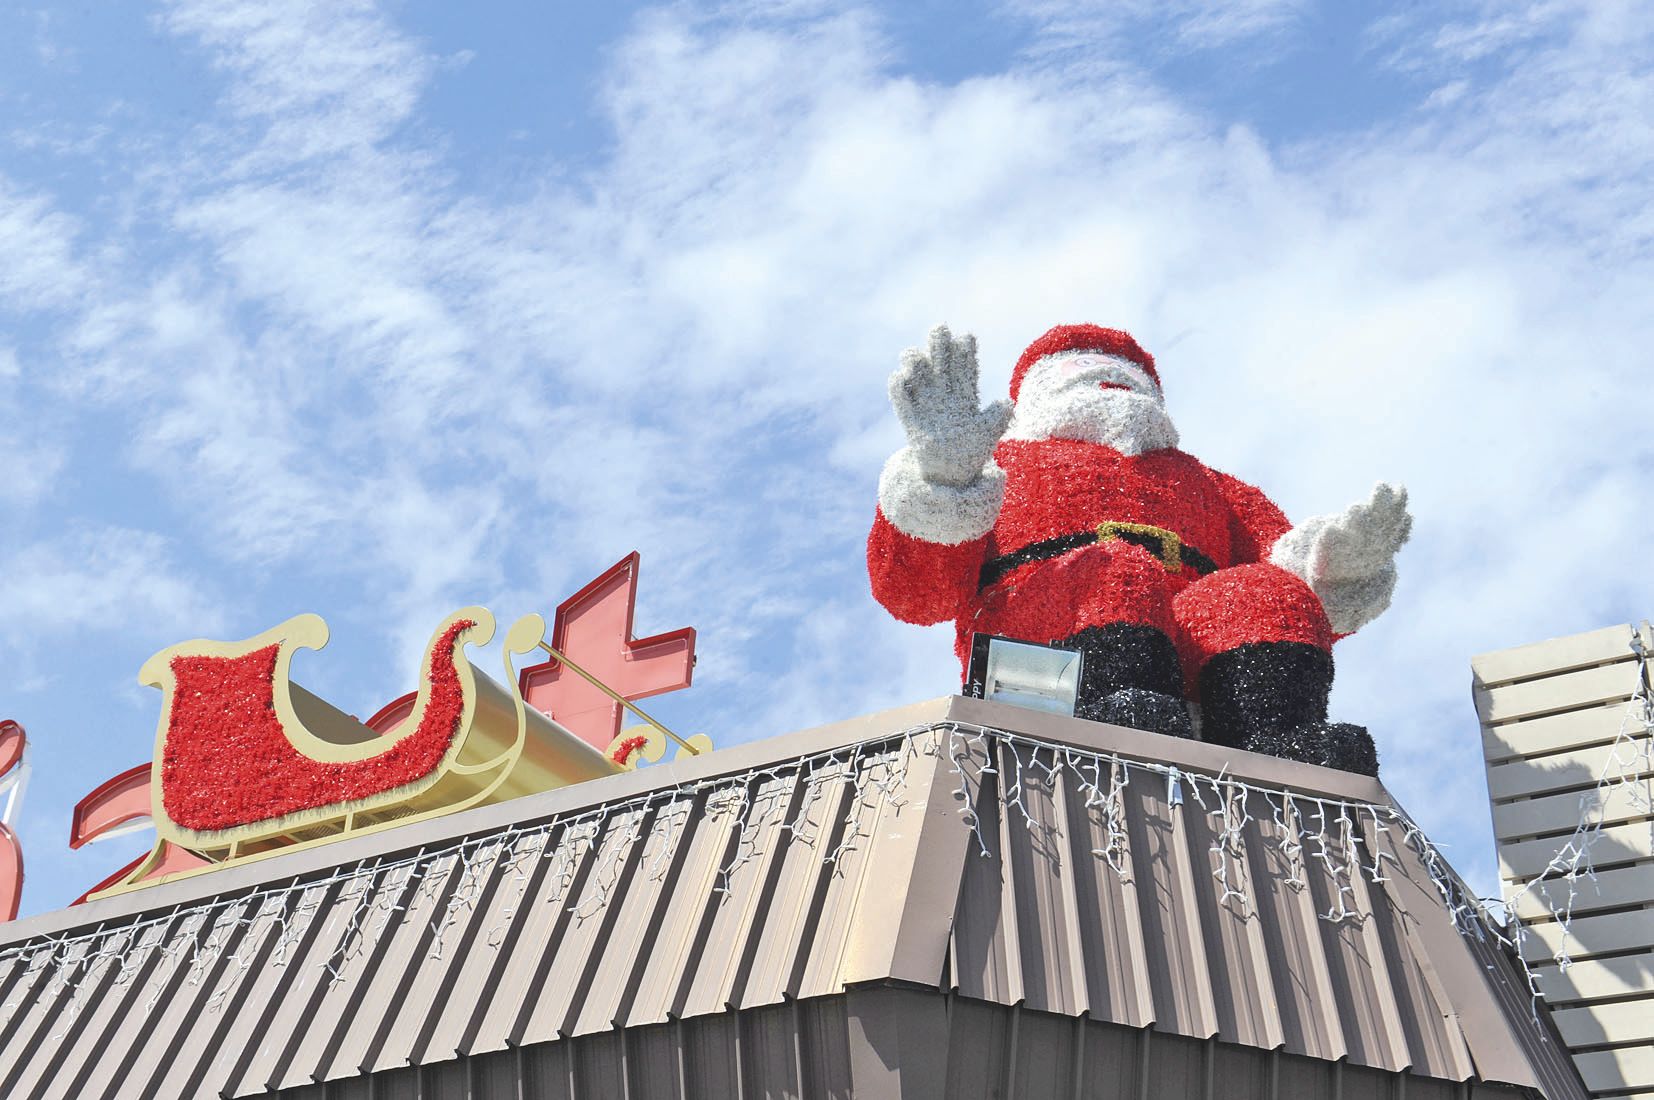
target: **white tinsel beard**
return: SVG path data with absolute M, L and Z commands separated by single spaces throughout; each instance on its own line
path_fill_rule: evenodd
M 1107 445 L 1129 456 L 1176 446 L 1179 438 L 1158 389 L 1146 373 L 1126 359 L 1089 353 L 1054 355 L 1036 365 L 1024 376 L 1006 438 L 1027 440 L 1070 439 Z M 1124 384 L 1130 389 L 1101 388 L 1103 381 Z

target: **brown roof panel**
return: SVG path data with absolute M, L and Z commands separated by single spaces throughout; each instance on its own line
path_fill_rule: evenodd
M 1188 814 L 1189 839 L 1206 857 L 1206 874 L 1219 888 L 1200 891 L 1202 920 L 1207 932 L 1207 956 L 1221 956 L 1225 965 L 1214 971 L 1219 1028 L 1216 1033 L 1226 1041 L 1273 1051 L 1287 1042 L 1287 1027 L 1282 1019 L 1277 980 L 1286 976 L 1275 969 L 1256 898 L 1259 894 L 1247 855 L 1247 845 L 1265 844 L 1261 834 L 1250 827 L 1258 799 L 1247 791 L 1229 799 L 1217 799 L 1211 814 Z
M 1303 855 L 1287 825 L 1293 811 L 1285 810 L 1280 818 L 1271 810 L 1257 806 L 1255 830 L 1245 847 L 1251 900 L 1256 912 L 1258 931 L 1263 940 L 1272 978 L 1268 990 L 1273 994 L 1282 1029 L 1282 1048 L 1291 1053 L 1332 1062 L 1347 1057 L 1343 1021 L 1334 991 L 1314 898 L 1303 878 Z
M 835 871 L 832 865 L 817 857 L 809 839 L 831 836 L 841 823 L 855 792 L 837 771 L 805 779 L 795 816 L 798 826 L 783 837 L 787 857 L 780 862 L 764 919 L 755 927 L 741 987 L 740 1007 L 748 1008 L 777 1003 L 785 997 L 796 997 L 802 980 L 802 965 L 821 911 L 821 900 Z
M 367 948 L 366 966 L 359 980 L 339 985 L 346 998 L 338 1014 L 322 1018 L 314 1025 L 325 1034 L 325 1041 L 305 1047 L 311 1078 L 322 1081 L 354 1076 L 375 1057 L 397 1006 L 405 1004 L 418 960 L 426 956 L 448 901 L 459 880 L 452 872 L 458 862 L 450 857 L 420 866 L 377 872 L 388 879 L 377 896 L 383 904 L 366 918 L 373 933 Z
M 102 1033 L 108 1046 L 87 1046 L 82 1052 L 82 1064 L 71 1076 L 65 1066 L 66 1097 L 107 1095 L 124 1088 L 130 1093 L 146 1095 L 189 1095 L 189 1080 L 199 1078 L 213 1059 L 225 1037 L 240 1022 L 236 999 L 250 972 L 267 964 L 281 931 L 273 921 L 247 921 L 265 909 L 285 908 L 276 898 L 224 907 L 204 932 L 203 949 L 218 944 L 201 973 L 181 974 L 163 947 L 180 942 L 180 929 L 152 927 L 158 948 L 130 958 L 140 969 L 135 971 L 110 1028 Z
M 405 927 L 401 915 L 419 909 L 422 890 L 433 913 L 437 902 L 430 897 L 436 877 L 413 874 L 409 868 L 371 876 L 369 896 L 354 895 L 361 907 L 340 914 L 346 925 L 330 956 L 315 963 L 323 978 L 319 998 L 305 1016 L 308 1020 L 325 1021 L 325 1025 L 296 1028 L 294 1050 L 285 1053 L 281 1087 L 291 1087 L 314 1080 L 325 1080 L 341 1042 L 362 1015 L 375 1015 L 369 996 L 374 975 L 388 971 L 386 960 L 399 944 L 408 952 L 421 937 L 413 927 Z M 353 1074 L 358 1070 L 353 1064 L 344 1071 Z M 357 1033 L 366 1034 L 367 1019 Z
M 1015 898 L 1015 880 L 1005 871 L 1002 856 L 1008 848 L 1008 838 L 996 788 L 992 783 L 979 783 L 972 808 L 979 828 L 991 845 L 980 851 L 981 840 L 973 836 L 964 869 L 951 938 L 950 973 L 953 987 L 964 997 L 1007 1004 L 1020 1003 L 1024 997 L 1018 931 L 1019 914 Z
M 284 1050 L 295 1029 L 316 1025 L 302 1014 L 303 998 L 316 980 L 321 958 L 330 953 L 342 931 L 331 918 L 341 909 L 340 896 L 349 880 L 340 880 L 298 891 L 296 908 L 275 918 L 274 948 L 262 967 L 250 968 L 239 989 L 240 1000 L 232 1027 L 224 1032 L 216 1059 L 193 1088 L 217 1088 L 231 1096 L 264 1090 L 263 1080 L 253 1080 L 249 1088 L 247 1074 L 251 1067 L 268 1064 Z M 171 1054 L 182 1059 L 189 1055 L 172 1044 L 173 1034 L 156 1035 L 156 1042 L 169 1045 Z
M 134 949 L 125 958 L 111 957 L 109 979 L 81 1012 L 49 1058 L 42 1051 L 38 1056 L 44 1069 L 39 1078 L 49 1084 L 43 1094 L 70 1097 L 78 1095 L 83 1078 L 90 1072 L 95 1046 L 84 1037 L 105 1037 L 132 1011 L 149 972 L 158 962 L 161 956 L 152 948 L 165 938 L 167 929 L 158 926 L 141 931 Z M 122 966 L 128 968 L 123 981 Z
M 309 919 L 321 927 L 314 937 L 307 940 L 286 965 L 290 972 L 290 983 L 279 996 L 281 1006 L 259 1033 L 260 1042 L 231 1087 L 242 1081 L 258 1089 L 308 1084 L 314 1079 L 315 1057 L 295 1066 L 295 1056 L 308 1038 L 332 1028 L 314 1026 L 315 1021 L 327 1019 L 319 1011 L 330 990 L 340 987 L 350 955 L 361 952 L 361 923 L 371 914 L 374 895 L 380 891 L 379 876 L 369 875 L 340 883 L 330 903 Z
M 1418 940 L 1412 924 L 1416 918 L 1402 909 L 1387 890 L 1374 890 L 1370 895 L 1375 907 L 1375 923 L 1386 958 L 1391 960 L 1390 977 L 1398 987 L 1395 1003 L 1402 1034 L 1400 1043 L 1412 1058 L 1408 1068 L 1429 1076 L 1461 1081 L 1473 1075 L 1475 1068 L 1460 1028 L 1450 1015 L 1452 1002 L 1426 950 Z
M 1395 995 L 1387 972 L 1391 960 L 1384 954 L 1372 914 L 1374 910 L 1362 869 L 1343 870 L 1316 859 L 1306 862 L 1306 873 L 1318 910 L 1323 913 L 1341 912 L 1346 905 L 1353 915 L 1347 919 L 1319 921 L 1335 994 L 1335 1003 L 1339 1003 L 1349 1059 L 1356 1064 L 1397 1071 L 1411 1063 L 1399 1026 Z
M 612 1031 L 621 1021 L 644 967 L 648 966 L 647 937 L 650 921 L 659 908 L 665 862 L 673 842 L 672 831 L 681 827 L 681 822 L 667 826 L 654 808 L 629 819 L 610 839 L 620 847 L 599 859 L 608 861 L 600 874 L 610 885 L 589 884 L 592 896 L 577 904 L 576 921 L 583 926 L 590 925 L 589 946 L 581 958 L 580 940 L 567 937 L 558 950 L 570 953 L 579 966 L 558 971 L 556 961 L 546 983 L 548 1020 L 560 1014 L 547 1033 L 570 1035 Z
M 375 1069 L 427 1063 L 420 1058 L 420 1044 L 437 1019 L 437 1009 L 452 1000 L 454 981 L 468 956 L 488 939 L 486 925 L 492 912 L 489 900 L 507 885 L 508 876 L 498 865 L 505 848 L 498 843 L 480 845 L 448 864 L 441 896 L 428 919 L 431 926 L 422 950 L 409 962 L 409 972 L 398 1000 L 387 1006 L 379 1040 L 367 1065 Z M 433 1061 L 452 1057 L 446 1052 Z
M 1092 1015 L 1137 1027 L 1150 1024 L 1155 1014 L 1149 983 L 1143 925 L 1129 840 L 1126 836 L 1112 837 L 1107 827 L 1107 813 L 1089 813 L 1085 793 L 1073 781 L 1059 776 L 1064 795 L 1056 804 L 1061 813 L 1059 826 L 1068 842 L 1059 852 L 1073 869 L 1064 881 L 1072 883 L 1072 919 L 1066 934 L 1077 940 L 1084 965 L 1079 972 L 1084 978 L 1083 1005 Z M 1105 791 L 1111 787 L 1112 774 L 1094 776 L 1096 786 Z M 1079 929 L 1091 929 L 1090 937 L 1080 934 Z
M 646 888 L 639 871 L 645 829 L 651 825 L 651 815 L 639 808 L 619 812 L 605 820 L 585 862 L 586 871 L 558 903 L 564 910 L 559 933 L 550 952 L 549 965 L 533 987 L 531 1004 L 525 1006 L 513 1042 L 538 1043 L 572 1033 L 581 1007 L 589 997 L 613 1002 L 619 992 L 616 988 L 598 990 L 591 985 L 591 971 L 611 951 L 620 959 L 630 954 L 633 945 L 615 942 L 611 933 L 624 899 L 633 889 Z
M 844 809 L 835 819 L 833 831 L 817 837 L 813 858 L 824 861 L 820 912 L 801 951 L 797 997 L 823 996 L 843 989 L 847 981 L 868 980 L 880 971 L 888 973 L 892 942 L 901 925 L 890 904 L 899 901 L 908 884 L 904 873 L 913 868 L 912 850 L 928 789 L 890 788 L 889 781 L 910 763 L 905 741 L 865 754 L 839 771 L 839 781 L 844 791 Z
M 1137 781 L 1127 794 L 1129 831 L 1144 920 L 1144 939 L 1155 1007 L 1155 1024 L 1159 1030 L 1205 1039 L 1218 1031 L 1211 977 L 1195 891 L 1211 883 L 1204 865 L 1197 872 L 1190 857 L 1183 814 L 1173 800 L 1181 798 L 1181 782 L 1174 783 L 1148 773 Z
M 524 943 L 544 943 L 550 936 L 545 927 L 559 918 L 566 885 L 578 850 L 584 850 L 585 842 L 570 836 L 568 828 L 558 828 L 514 836 L 495 872 L 501 883 L 494 896 L 496 907 L 481 944 L 464 959 L 465 976 L 456 982 L 450 1004 L 440 1007 L 444 1020 L 460 1026 L 454 1045 L 459 1054 L 506 1049 L 507 1035 L 521 1008 L 533 970 L 546 953 L 533 954 Z M 432 1040 L 426 1055 L 434 1058 L 447 1047 Z
M 790 774 L 757 780 L 739 793 L 747 804 L 729 812 L 746 812 L 754 824 L 751 831 L 744 829 L 724 857 L 708 899 L 700 958 L 694 965 L 684 993 L 680 1016 L 702 1016 L 721 1012 L 738 1001 L 742 963 L 754 942 L 757 928 L 773 899 L 774 871 L 783 865 L 794 847 L 789 836 L 778 827 L 797 813 L 798 775 Z
M 1061 774 L 1055 774 L 1049 782 L 1028 783 L 1020 793 L 1029 815 L 1028 828 L 1009 831 L 1007 849 L 1009 857 L 1001 866 L 1010 886 L 1007 894 L 1016 908 L 1016 935 L 1024 998 L 1029 1007 L 1073 1016 L 1091 1012 L 1086 948 L 1079 920 L 1078 882 L 1071 870 L 1075 861 L 1069 851 L 1067 815 L 1060 810 L 1067 797 Z M 1030 752 L 1030 765 L 1049 763 L 1050 750 Z
M 1286 1040 L 1275 988 L 1276 973 L 1271 965 L 1245 852 L 1247 842 L 1258 843 L 1257 833 L 1248 834 L 1242 823 L 1250 824 L 1250 803 L 1258 800 L 1244 791 L 1229 799 L 1212 798 L 1214 809 L 1208 813 L 1186 813 L 1184 817 L 1192 864 L 1212 882 L 1194 891 L 1210 961 L 1219 1037 L 1228 1042 L 1274 1050 Z
M 74 955 L 65 959 L 60 970 L 44 951 L 32 957 L 20 958 L 12 968 L 0 1005 L 0 1051 L 28 1050 L 33 1033 L 43 1021 L 51 1006 L 58 1004 L 65 987 L 54 979 L 73 964 Z M 21 1072 L 27 1063 L 20 1059 L 9 1068 L 10 1075 Z M 84 954 L 84 945 L 78 953 Z
M 64 968 L 49 977 L 41 975 L 32 988 L 33 994 L 14 1015 L 15 1030 L 0 1046 L 4 1051 L 27 1050 L 31 1057 L 14 1061 L 0 1077 L 0 1097 L 24 1094 L 38 1082 L 55 1053 L 61 1048 L 61 1040 L 80 1017 L 90 998 L 98 995 L 113 971 L 103 960 L 88 960 L 88 945 L 70 946 Z
M 681 816 L 668 824 L 679 851 L 659 894 L 658 926 L 645 955 L 640 953 L 641 979 L 627 1014 L 626 1025 L 635 1026 L 681 1016 L 687 988 L 703 955 L 709 911 L 716 899 L 722 871 L 740 837 L 735 818 L 723 798 L 709 800 L 702 796 Z

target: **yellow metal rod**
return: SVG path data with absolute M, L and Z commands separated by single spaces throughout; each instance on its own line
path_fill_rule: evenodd
M 565 665 L 596 687 L 614 701 L 650 725 L 657 729 L 693 755 L 700 755 L 700 750 L 673 732 L 593 675 L 582 668 L 542 639 L 537 646 L 558 662 Z

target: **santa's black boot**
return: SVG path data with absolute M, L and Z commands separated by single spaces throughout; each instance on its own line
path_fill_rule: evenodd
M 1115 623 L 1086 629 L 1056 644 L 1083 652 L 1084 658 L 1075 714 L 1082 718 L 1182 737 L 1191 737 L 1192 729 L 1188 709 L 1182 695 L 1182 671 L 1175 647 L 1164 631 L 1138 624 Z
M 1370 775 L 1377 775 L 1376 751 L 1365 727 L 1327 721 L 1328 697 L 1333 679 L 1333 662 L 1330 653 L 1305 643 L 1267 642 L 1244 645 L 1212 657 L 1199 675 L 1203 738 L 1207 741 Z

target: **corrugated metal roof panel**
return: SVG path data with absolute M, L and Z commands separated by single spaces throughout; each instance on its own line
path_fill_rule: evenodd
M 498 864 L 504 849 L 499 842 L 483 844 L 443 862 L 440 888 L 434 884 L 428 894 L 433 897 L 422 948 L 412 956 L 396 1000 L 385 1006 L 384 1018 L 370 1055 L 362 1065 L 375 1070 L 422 1064 L 418 1048 L 427 1026 L 435 1023 L 434 1007 L 444 1004 L 452 994 L 452 980 L 475 942 L 486 937 L 482 924 L 488 913 L 487 897 L 507 879 Z
M 1020 793 L 1029 815 L 1028 828 L 1009 831 L 1007 848 L 1009 859 L 1005 868 L 1017 913 L 1018 942 L 1025 1003 L 1032 1008 L 1071 1016 L 1089 1012 L 1088 953 L 1079 922 L 1078 882 L 1071 853 L 1066 851 L 1071 834 L 1063 805 L 1067 798 L 1062 773 L 1054 772 L 1026 784 Z M 1050 750 L 1039 750 L 1031 755 L 1030 764 L 1048 764 Z
M 71 948 L 64 970 L 57 976 L 35 987 L 38 991 L 17 1017 L 18 1028 L 0 1047 L 5 1050 L 27 1049 L 31 1058 L 17 1060 L 0 1078 L 0 1095 L 13 1095 L 32 1088 L 40 1080 L 67 1032 L 73 1028 L 89 998 L 95 996 L 112 971 L 104 960 L 88 959 L 86 947 Z
M 530 988 L 531 997 L 511 1038 L 514 1043 L 531 1044 L 549 1040 L 571 1032 L 580 1006 L 588 997 L 605 995 L 587 985 L 588 970 L 610 948 L 607 933 L 628 883 L 633 882 L 648 816 L 641 808 L 616 813 L 601 822 L 578 880 L 557 903 L 563 908 L 547 958 L 548 964 Z
M 704 943 L 704 927 L 710 906 L 716 903 L 720 873 L 739 837 L 735 817 L 721 799 L 711 803 L 703 796 L 683 815 L 675 833 L 680 855 L 673 861 L 672 874 L 661 893 L 661 911 L 657 914 L 658 928 L 649 949 L 639 988 L 625 1020 L 628 1026 L 657 1022 L 682 1013 L 684 990 L 692 977 Z
M 255 1091 L 307 1083 L 314 1079 L 315 1058 L 294 1067 L 294 1057 L 310 1033 L 326 1029 L 310 1026 L 314 1021 L 326 1019 L 317 1012 L 341 966 L 359 946 L 359 935 L 356 930 L 379 888 L 378 876 L 368 875 L 339 884 L 330 901 L 310 919 L 317 931 L 296 949 L 295 957 L 287 963 L 289 985 L 277 995 L 255 1034 L 259 1037 L 258 1047 L 228 1086 L 237 1091 Z
M 1450 1015 L 1452 1001 L 1435 969 L 1410 927 L 1411 916 L 1397 908 L 1386 891 L 1374 891 L 1376 929 L 1382 939 L 1384 953 L 1392 961 L 1391 978 L 1399 987 L 1396 1002 L 1398 1022 L 1404 1033 L 1401 1044 L 1413 1058 L 1409 1066 L 1417 1073 L 1452 1080 L 1465 1080 L 1476 1071 L 1461 1031 Z
M 1109 835 L 1106 813 L 1091 813 L 1078 783 L 1063 779 L 1062 826 L 1069 843 L 1058 852 L 1070 862 L 1074 904 L 1070 934 L 1089 928 L 1091 936 L 1077 935 L 1083 952 L 1084 1004 L 1093 1016 L 1137 1027 L 1149 1025 L 1154 1015 L 1136 874 L 1128 837 Z M 1114 779 L 1113 771 L 1092 777 L 1097 790 L 1111 789 Z
M 514 931 L 509 954 L 502 954 L 492 974 L 486 997 L 479 1006 L 482 1016 L 475 1025 L 476 1035 L 465 1044 L 469 1052 L 497 1051 L 517 1042 L 527 1015 L 537 1002 L 545 974 L 557 959 L 557 946 L 565 929 L 573 919 L 572 907 L 596 857 L 602 832 L 598 821 L 583 818 L 555 830 L 539 855 L 539 875 L 532 878 L 512 921 Z
M 524 864 L 540 850 L 521 836 L 508 835 L 497 846 L 479 852 L 480 861 L 461 878 L 449 905 L 458 910 L 449 919 L 453 927 L 453 958 L 442 974 L 438 993 L 426 1011 L 415 1014 L 419 1025 L 405 1058 L 414 1065 L 454 1057 L 459 1052 L 467 1029 L 474 1023 L 480 1005 L 488 999 L 488 977 L 499 958 L 518 906 L 522 904 L 528 877 Z
M 747 804 L 725 812 L 751 814 L 752 829 L 742 828 L 720 867 L 708 901 L 701 955 L 692 966 L 679 1015 L 702 1016 L 721 1012 L 738 1001 L 741 964 L 754 943 L 756 928 L 771 899 L 772 869 L 782 865 L 791 846 L 789 836 L 778 827 L 790 818 L 789 811 L 797 812 L 794 795 L 799 786 L 796 773 L 756 781 L 739 792 Z
M 1334 1062 L 1347 1056 L 1342 1016 L 1335 996 L 1315 903 L 1303 878 L 1303 856 L 1288 825 L 1292 811 L 1284 808 L 1280 817 L 1271 812 L 1256 814 L 1256 832 L 1245 848 L 1259 930 L 1265 944 L 1272 978 L 1270 986 L 1281 1021 L 1283 1049 L 1291 1053 Z
M 880 893 L 887 895 L 905 889 L 906 881 L 880 881 L 880 873 L 894 863 L 910 867 L 901 857 L 911 840 L 895 823 L 905 814 L 916 818 L 921 811 L 910 803 L 927 795 L 923 789 L 893 789 L 887 782 L 906 755 L 903 747 L 879 750 L 847 766 L 840 775 L 846 803 L 833 832 L 819 838 L 818 859 L 826 857 L 819 915 L 807 941 L 800 944 L 803 955 L 796 995 L 802 998 L 828 995 L 844 989 L 847 971 L 861 978 L 870 977 L 862 963 L 869 958 L 889 959 L 891 949 L 878 950 L 873 941 L 892 942 L 898 929 L 888 921 L 861 921 L 866 906 Z
M 1182 780 L 1161 780 L 1151 773 L 1131 786 L 1126 794 L 1129 834 L 1144 923 L 1147 968 L 1155 1005 L 1155 1027 L 1163 1031 L 1205 1039 L 1218 1031 L 1209 967 L 1195 893 L 1210 882 L 1203 866 L 1197 874 L 1189 855 L 1182 814 L 1173 800 L 1182 798 Z
M 388 954 L 400 938 L 398 931 L 414 932 L 397 917 L 416 905 L 415 894 L 423 887 L 429 894 L 431 880 L 405 869 L 376 875 L 365 881 L 372 894 L 355 898 L 363 907 L 346 915 L 347 924 L 336 941 L 335 955 L 316 968 L 328 978 L 321 986 L 321 996 L 304 1018 L 340 1023 L 295 1029 L 296 1048 L 287 1058 L 288 1070 L 282 1077 L 282 1087 L 290 1088 L 309 1081 L 326 1079 L 341 1040 L 361 1013 L 374 1011 L 366 997 L 374 975 L 382 971 Z M 346 1072 L 354 1074 L 357 1067 L 351 1066 Z
M 1305 871 L 1319 912 L 1341 912 L 1346 905 L 1353 915 L 1350 919 L 1323 920 L 1318 923 L 1326 946 L 1335 999 L 1339 1006 L 1349 1060 L 1355 1064 L 1394 1070 L 1409 1064 L 1396 1024 L 1396 1003 L 1388 976 L 1388 963 L 1370 916 L 1375 910 L 1359 868 L 1346 872 L 1321 860 L 1309 860 Z
M 187 980 L 161 947 L 179 941 L 171 929 L 156 925 L 157 948 L 140 955 L 119 1016 L 104 1036 L 109 1045 L 84 1049 L 82 1065 L 70 1079 L 64 1097 L 107 1095 L 125 1087 L 130 1093 L 148 1095 L 189 1095 L 191 1079 L 199 1080 L 215 1057 L 224 1037 L 238 1020 L 233 1003 L 249 974 L 266 965 L 280 932 L 273 922 L 256 919 L 267 908 L 273 911 L 283 903 L 274 898 L 226 907 L 206 931 L 203 944 L 220 944 L 199 980 Z M 145 1020 L 150 1030 L 132 1026 L 133 1020 Z
M 339 1016 L 326 1018 L 320 1029 L 330 1034 L 315 1052 L 310 1074 L 318 1081 L 353 1076 L 374 1058 L 396 1006 L 403 1004 L 418 960 L 426 955 L 451 889 L 458 886 L 458 878 L 449 874 L 457 862 L 452 858 L 415 868 L 398 868 L 383 873 L 391 877 L 383 892 L 385 907 L 368 918 L 375 931 L 362 978 L 345 986 L 347 1001 Z
M 559 846 L 566 840 L 567 829 L 552 829 L 545 832 L 514 836 L 498 869 L 500 888 L 494 896 L 496 907 L 480 946 L 466 957 L 464 981 L 456 981 L 453 999 L 441 1012 L 461 1028 L 454 1047 L 458 1053 L 474 1053 L 505 1048 L 507 1032 L 521 1004 L 521 991 L 530 980 L 534 956 L 524 942 L 539 942 L 539 926 L 557 919 L 562 878 L 568 871 L 572 852 Z M 433 1051 L 447 1048 L 433 1044 Z
M 89 1061 L 95 1048 L 86 1038 L 107 1036 L 132 1009 L 149 971 L 160 957 L 153 947 L 165 937 L 166 929 L 158 927 L 145 931 L 125 958 L 111 958 L 114 969 L 108 982 L 82 1011 L 82 1015 L 73 1026 L 79 1029 L 78 1034 L 65 1036 L 40 1078 L 59 1087 L 57 1095 L 68 1097 L 76 1096 L 82 1080 L 91 1068 Z
M 1460 1082 L 1480 1074 L 1570 1100 L 1581 1093 L 1566 1064 L 1545 1049 L 1509 960 L 1489 944 L 1455 932 L 1437 885 L 1377 784 L 1365 779 L 1133 732 L 960 700 L 934 706 L 915 731 L 878 719 L 732 750 L 491 808 L 159 886 L 0 931 L 0 1044 L 25 1054 L 0 1070 L 13 1095 L 87 1096 L 306 1093 L 312 1082 L 348 1082 L 375 1071 L 376 1095 L 488 1094 L 495 1080 L 533 1080 L 537 1095 L 739 1095 L 756 1081 L 770 1094 L 849 1095 L 853 1062 L 865 1069 L 869 1097 L 906 1087 L 850 1048 L 871 1038 L 845 1021 L 843 993 L 889 978 L 954 990 L 945 1027 L 958 1045 L 930 1074 L 976 1096 L 991 1085 L 1023 1096 L 1147 1080 L 1154 1096 L 1209 1096 L 1214 1073 L 1231 1095 L 1287 1095 L 1281 1077 L 1348 1058 L 1347 1097 L 1399 1070 Z M 925 1049 L 933 1023 L 919 1022 L 906 1050 Z
M 681 827 L 682 809 L 670 807 L 663 811 L 650 810 L 646 818 L 637 818 L 617 840 L 625 849 L 624 864 L 610 864 L 618 878 L 611 900 L 583 919 L 602 921 L 597 949 L 591 951 L 575 983 L 582 994 L 574 998 L 557 1030 L 566 1034 L 585 1034 L 612 1029 L 621 1023 L 650 957 L 648 931 L 661 903 L 662 876 L 673 842 L 672 832 Z M 662 822 L 661 813 L 673 814 L 674 822 Z M 570 951 L 573 944 L 563 944 L 559 950 Z
M 339 931 L 332 920 L 340 908 L 355 902 L 341 902 L 342 890 L 357 883 L 343 880 L 304 889 L 298 896 L 297 907 L 275 938 L 273 953 L 265 967 L 249 970 L 231 1029 L 226 1032 L 216 1060 L 196 1086 L 233 1095 L 265 1089 L 261 1078 L 245 1088 L 247 1070 L 256 1065 L 270 1065 L 297 1029 L 316 1025 L 302 1014 L 303 995 L 317 978 L 319 958 L 331 953 Z M 171 1048 L 171 1034 L 156 1036 L 157 1049 Z
M 1271 1050 L 1284 1044 L 1285 1030 L 1277 1004 L 1276 977 L 1270 961 L 1245 854 L 1247 845 L 1259 843 L 1258 834 L 1250 829 L 1250 803 L 1258 800 L 1243 790 L 1208 813 L 1185 813 L 1186 832 L 1197 872 L 1204 869 L 1207 881 L 1195 893 L 1212 967 L 1213 995 L 1218 1021 L 1218 1035 L 1226 1041 Z M 1220 818 L 1216 828 L 1210 818 Z
M 822 911 L 821 900 L 836 869 L 816 856 L 807 838 L 830 837 L 839 826 L 854 795 L 850 785 L 836 774 L 805 779 L 796 818 L 799 827 L 788 833 L 786 845 L 787 858 L 782 862 L 765 918 L 754 931 L 754 941 L 740 1002 L 742 1008 L 773 1004 L 788 996 L 797 997 L 803 978 L 803 966 Z M 807 843 L 794 843 L 802 836 Z
M 1015 884 L 1003 867 L 1002 854 L 1009 849 L 1008 832 L 994 780 L 978 783 L 973 810 L 980 831 L 994 842 L 966 860 L 953 928 L 950 967 L 953 986 L 965 997 L 1007 1004 L 1019 1003 L 1023 998 Z

